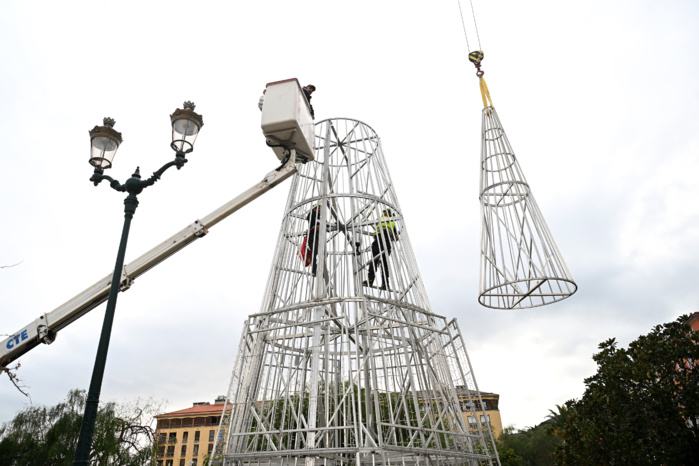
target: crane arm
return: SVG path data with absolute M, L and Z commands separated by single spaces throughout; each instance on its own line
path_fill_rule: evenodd
M 194 222 L 125 266 L 122 272 L 119 290 L 124 291 L 128 289 L 136 278 L 199 238 L 205 236 L 209 229 L 235 212 L 293 175 L 297 172 L 296 159 L 296 151 L 292 149 L 288 162 L 280 168 L 270 172 L 258 183 L 201 219 Z M 112 275 L 110 274 L 49 313 L 42 315 L 0 343 L 0 367 L 5 367 L 21 356 L 41 343 L 50 344 L 55 340 L 56 333 L 104 302 L 108 299 Z

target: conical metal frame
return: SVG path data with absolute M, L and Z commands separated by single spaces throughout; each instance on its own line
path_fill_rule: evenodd
M 481 259 L 479 293 L 479 301 L 483 306 L 500 309 L 529 308 L 553 303 L 571 296 L 578 289 L 539 209 L 517 160 L 495 109 L 490 106 L 483 109 L 482 128 L 480 195 L 482 220 Z
M 215 459 L 226 465 L 412 465 L 499 464 L 490 427 L 479 423 L 476 429 L 470 429 L 464 414 L 484 408 L 458 325 L 431 311 L 414 257 L 400 207 L 383 156 L 379 139 L 373 129 L 357 120 L 333 119 L 316 124 L 316 160 L 301 166 L 291 186 L 262 309 L 246 321 L 228 395 L 233 410 L 221 420 L 226 433 Z M 308 262 L 301 251 L 302 244 L 313 245 L 318 237 L 316 271 L 313 275 L 313 249 Z M 393 239 L 377 241 L 377 232 L 382 226 L 393 227 Z M 372 287 L 367 283 L 372 262 L 376 277 Z M 320 213 L 312 215 L 318 205 Z

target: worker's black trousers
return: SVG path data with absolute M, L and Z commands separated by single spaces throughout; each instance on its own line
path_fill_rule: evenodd
M 319 231 L 319 227 L 308 229 L 307 236 L 307 244 L 308 254 L 310 254 L 312 259 L 311 268 L 312 273 L 315 277 L 317 270 L 317 263 Z
M 388 258 L 392 249 L 391 240 L 385 235 L 381 234 L 377 234 L 374 239 L 371 246 L 372 252 L 372 259 L 370 262 L 368 270 L 368 276 L 369 282 L 373 284 L 375 277 L 375 269 L 377 262 L 381 263 L 382 278 L 383 280 L 382 285 L 387 288 L 389 287 L 389 275 Z

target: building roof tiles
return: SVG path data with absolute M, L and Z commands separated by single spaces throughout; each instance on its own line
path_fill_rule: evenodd
M 199 416 L 216 415 L 220 415 L 223 409 L 224 404 L 215 404 L 213 405 L 197 405 L 192 407 L 155 416 L 157 419 L 179 417 Z M 228 404 L 228 409 L 231 409 L 231 403 Z

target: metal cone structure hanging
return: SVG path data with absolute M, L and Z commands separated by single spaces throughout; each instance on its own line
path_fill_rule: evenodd
M 347 119 L 334 119 L 316 123 L 315 160 L 300 166 L 291 186 L 262 308 L 246 320 L 228 393 L 231 409 L 222 419 L 213 464 L 298 465 L 407 465 L 500 464 L 488 423 L 469 425 L 465 413 L 485 410 L 458 325 L 431 310 L 413 253 L 403 217 L 376 132 L 364 123 Z
M 479 68 L 479 76 L 483 101 L 480 193 L 482 224 L 479 301 L 483 306 L 500 309 L 529 308 L 553 303 L 566 298 L 575 293 L 577 287 L 542 215 L 516 158 L 493 104 Z

